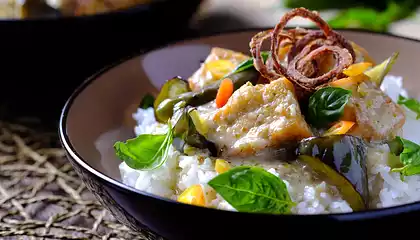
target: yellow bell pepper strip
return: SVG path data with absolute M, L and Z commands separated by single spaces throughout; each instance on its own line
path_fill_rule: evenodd
M 218 174 L 219 174 L 223 173 L 227 171 L 231 168 L 230 164 L 226 161 L 222 159 L 217 159 L 215 163 L 215 169 Z
M 355 124 L 355 122 L 347 121 L 339 121 L 327 130 L 323 135 L 324 136 L 337 135 L 341 135 L 347 133 Z
M 353 77 L 359 75 L 363 73 L 371 67 L 372 67 L 372 63 L 368 62 L 359 62 L 361 63 L 356 63 L 351 65 L 347 68 L 343 70 L 343 73 L 348 76 L 351 77 Z
M 178 202 L 199 206 L 206 206 L 206 202 L 204 190 L 200 184 L 195 184 L 186 189 L 178 198 Z

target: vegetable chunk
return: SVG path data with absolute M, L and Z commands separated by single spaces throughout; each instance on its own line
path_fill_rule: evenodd
M 227 49 L 222 48 L 214 47 L 204 62 L 200 67 L 188 80 L 190 88 L 194 91 L 200 91 L 206 86 L 213 83 L 232 71 L 237 66 L 244 61 L 249 59 L 250 57 L 239 52 L 237 52 Z
M 291 140 L 300 140 L 304 138 L 312 136 L 311 131 L 302 114 L 294 93 L 294 89 L 292 83 L 283 77 L 268 84 L 259 84 L 255 86 L 249 83 L 243 86 L 233 93 L 226 105 L 216 111 L 213 118 L 208 120 L 217 125 L 208 134 L 208 138 L 216 144 L 225 154 L 235 156 L 246 156 L 251 155 L 267 147 L 273 147 L 281 145 L 284 142 Z

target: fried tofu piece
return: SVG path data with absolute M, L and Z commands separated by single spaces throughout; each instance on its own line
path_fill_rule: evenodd
M 345 110 L 346 114 L 343 120 L 355 121 L 356 124 L 349 134 L 361 137 L 368 141 L 379 141 L 391 139 L 399 134 L 405 122 L 405 114 L 402 108 L 397 104 L 379 88 L 369 81 L 364 81 L 353 91 L 348 105 Z
M 211 129 L 208 135 L 209 139 L 217 145 L 228 156 L 247 156 L 252 155 L 259 151 L 269 147 L 275 147 L 292 140 L 300 140 L 312 136 L 311 129 L 305 121 L 296 98 L 293 85 L 290 81 L 283 77 L 268 84 L 258 84 L 255 86 L 249 83 L 244 85 L 233 93 L 226 105 L 216 111 L 212 119 L 215 127 Z
M 238 52 L 227 49 L 222 48 L 214 47 L 204 62 L 200 67 L 188 80 L 190 88 L 194 91 L 198 91 L 208 85 L 213 83 L 221 78 L 236 68 L 242 62 L 249 59 L 251 57 Z

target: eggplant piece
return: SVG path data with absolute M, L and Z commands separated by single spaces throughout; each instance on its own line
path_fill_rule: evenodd
M 215 83 L 209 86 L 200 91 L 194 92 L 183 92 L 176 94 L 168 94 L 164 92 L 170 92 L 170 83 L 167 89 L 162 89 L 160 94 L 155 102 L 155 115 L 158 121 L 163 122 L 167 121 L 168 119 L 172 117 L 173 113 L 174 106 L 178 103 L 182 101 L 191 106 L 199 106 L 214 100 L 217 94 L 221 81 L 221 79 Z M 226 76 L 231 79 L 234 84 L 234 90 L 238 89 L 247 82 L 250 82 L 254 84 L 257 82 L 259 74 L 260 73 L 253 68 Z
M 333 136 L 317 137 L 311 138 L 301 141 L 298 147 L 298 159 L 309 165 L 315 171 L 326 177 L 326 181 L 336 186 L 350 206 L 356 211 L 365 209 L 369 201 L 369 194 L 367 172 L 367 144 L 360 138 L 349 135 L 331 135 Z
M 173 128 L 174 136 L 181 139 L 185 143 L 189 144 L 191 146 L 202 149 L 208 149 L 213 156 L 217 157 L 217 150 L 215 144 L 207 140 L 205 136 L 207 129 L 205 122 L 201 121 L 200 117 L 196 109 L 192 107 L 186 105 L 186 101 L 181 101 L 175 105 L 174 110 L 174 114 L 172 118 L 173 124 L 172 122 Z M 180 149 L 182 153 L 182 146 Z
M 154 102 L 153 106 L 155 110 L 155 116 L 158 121 L 163 122 L 167 122 L 169 118 L 173 115 L 173 111 L 174 105 L 170 108 L 164 108 L 160 109 L 159 114 L 156 110 L 161 103 L 167 101 L 167 99 L 178 97 L 179 95 L 190 91 L 188 85 L 188 84 L 185 80 L 180 77 L 174 77 L 174 78 L 167 80 L 163 86 L 162 87 L 155 101 Z
M 150 94 L 146 94 L 143 98 L 141 102 L 140 103 L 139 107 L 143 109 L 148 109 L 146 108 L 152 107 L 154 106 L 154 102 L 155 100 L 154 96 Z

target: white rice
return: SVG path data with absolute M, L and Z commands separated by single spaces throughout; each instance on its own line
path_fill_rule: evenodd
M 181 154 L 172 148 L 170 156 L 166 162 L 158 169 L 150 171 L 141 171 L 132 169 L 123 162 L 119 165 L 122 181 L 126 184 L 140 190 L 175 200 L 180 192 L 195 184 L 201 184 L 206 192 L 207 206 L 225 210 L 236 211 L 233 207 L 212 190 L 206 183 L 218 174 L 214 169 L 214 162 L 209 158 L 207 153 L 197 150 L 185 155 Z M 304 214 L 339 213 L 352 211 L 348 203 L 339 196 L 335 187 L 314 178 L 311 173 L 303 171 L 298 172 L 291 170 L 297 168 L 287 168 L 278 163 L 269 162 L 262 160 L 257 162 L 246 159 L 232 160 L 232 165 L 259 165 L 271 173 L 281 178 L 286 184 L 292 199 L 297 205 L 292 209 L 292 213 Z M 389 150 L 386 145 L 378 149 L 368 149 L 368 173 L 370 196 L 370 204 L 372 208 L 379 208 L 399 205 L 416 201 L 420 201 L 420 175 L 407 177 L 402 182 L 399 173 L 391 173 L 388 164 Z M 153 108 L 145 109 L 138 109 L 133 118 L 139 123 L 135 128 L 135 134 L 158 133 L 166 133 L 167 126 L 159 123 L 154 119 Z M 407 92 L 403 89 L 402 78 L 393 76 L 386 76 L 381 88 L 396 102 L 399 94 L 407 96 Z M 406 111 L 407 118 L 403 130 L 403 137 L 420 144 L 420 135 L 412 129 L 420 129 L 420 121 L 416 121 L 413 113 Z

